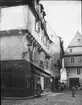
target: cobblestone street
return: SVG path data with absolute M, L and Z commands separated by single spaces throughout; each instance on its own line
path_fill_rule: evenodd
M 50 94 L 45 96 L 43 96 L 40 98 L 35 98 L 29 99 L 25 100 L 27 99 L 23 100 L 3 100 L 1 101 L 1 105 L 82 105 L 82 91 L 77 91 L 75 96 L 74 99 L 71 95 L 71 91 L 66 91 L 68 92 L 54 93 Z

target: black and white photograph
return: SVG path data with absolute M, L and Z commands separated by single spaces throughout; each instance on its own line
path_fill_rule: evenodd
M 82 1 L 80 0 L 0 0 L 0 60 L 1 90 L 1 105 L 82 105 Z

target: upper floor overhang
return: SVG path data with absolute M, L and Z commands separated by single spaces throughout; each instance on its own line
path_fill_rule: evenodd
M 78 56 L 82 56 L 82 53 L 78 53 L 80 54 L 64 54 L 64 57 L 70 57 L 73 56 L 71 57 L 75 56 L 77 57 Z
M 66 66 L 63 68 L 82 68 L 82 66 Z
M 26 46 L 31 46 L 36 47 L 37 45 L 37 49 L 39 53 L 42 52 L 44 52 L 46 56 L 45 55 L 46 59 L 48 59 L 52 58 L 52 54 L 51 56 L 50 51 L 49 53 L 47 49 L 45 49 L 45 47 L 40 44 L 42 43 L 38 43 L 40 42 L 27 30 L 19 30 L 15 29 L 17 30 L 10 30 L 6 31 L 8 30 L 0 31 L 0 37 L 4 37 L 7 36 L 5 37 L 10 36 L 14 36 L 12 35 L 17 36 L 22 35 L 26 35 L 26 37 L 29 41 L 29 44 Z

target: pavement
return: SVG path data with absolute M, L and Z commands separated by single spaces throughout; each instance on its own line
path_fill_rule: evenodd
M 32 96 L 26 97 L 1 97 L 2 100 L 6 99 L 9 100 L 23 100 L 27 99 L 36 98 L 36 95 Z M 41 96 L 50 95 L 48 94 L 53 94 L 53 92 L 45 92 L 41 94 Z
M 8 100 L 10 99 L 5 99 L 1 100 L 1 105 L 82 105 L 82 91 L 76 91 L 75 97 L 72 97 L 71 91 L 61 91 L 63 92 L 55 93 L 50 93 L 42 94 L 42 97 L 36 98 L 24 99 L 20 100 L 22 99 L 18 100 L 20 99 L 14 99 Z

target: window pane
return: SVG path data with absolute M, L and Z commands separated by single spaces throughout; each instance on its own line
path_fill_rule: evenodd
M 80 68 L 77 68 L 77 74 L 80 74 Z
M 71 59 L 71 63 L 74 63 L 75 60 L 73 56 Z
M 70 52 L 72 52 L 72 49 L 70 49 Z

